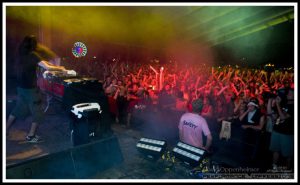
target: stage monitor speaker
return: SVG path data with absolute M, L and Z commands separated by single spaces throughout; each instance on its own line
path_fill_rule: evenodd
M 115 165 L 119 164 L 123 162 L 123 157 L 122 153 L 120 149 L 119 143 L 116 137 L 112 136 L 107 138 L 84 145 L 79 146 L 74 148 L 71 152 L 72 157 L 75 161 L 74 166 L 77 178 L 97 178 L 94 177 L 97 173 L 105 170 Z
M 36 159 L 32 159 L 19 164 L 12 165 L 7 167 L 6 170 L 6 175 L 7 179 L 70 179 L 75 178 L 75 172 L 73 166 L 72 167 L 73 161 L 69 150 L 64 151 L 40 157 Z
M 18 164 L 11 165 L 6 167 L 6 178 L 9 179 L 70 179 L 83 178 L 87 179 L 92 178 L 96 178 L 96 174 L 109 168 L 115 165 L 122 163 L 124 159 L 119 145 L 118 139 L 114 136 L 76 147 L 60 152 L 40 157 L 36 159 L 32 159 Z

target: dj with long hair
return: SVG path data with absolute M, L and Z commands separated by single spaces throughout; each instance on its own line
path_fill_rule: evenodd
M 7 134 L 14 121 L 18 118 L 26 118 L 30 113 L 32 116 L 32 121 L 30 129 L 26 137 L 27 142 L 35 143 L 41 141 L 41 138 L 36 135 L 39 124 L 43 122 L 42 101 L 41 95 L 38 88 L 37 83 L 37 77 L 36 72 L 39 66 L 47 70 L 65 70 L 65 68 L 61 66 L 56 66 L 46 61 L 43 55 L 39 54 L 37 38 L 33 35 L 30 35 L 25 37 L 19 47 L 18 54 L 18 60 L 17 83 L 17 89 L 18 99 L 16 105 L 10 114 L 7 121 Z

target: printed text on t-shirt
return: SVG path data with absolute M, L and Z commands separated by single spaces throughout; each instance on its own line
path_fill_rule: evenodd
M 188 122 L 184 120 L 183 123 L 183 125 L 186 125 L 192 128 L 196 129 L 198 127 L 196 125 L 191 122 Z

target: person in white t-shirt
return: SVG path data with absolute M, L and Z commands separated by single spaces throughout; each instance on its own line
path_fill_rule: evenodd
M 197 99 L 192 102 L 192 112 L 189 112 L 182 115 L 179 124 L 178 129 L 179 127 L 179 135 L 180 141 L 191 145 L 200 148 L 202 148 L 208 151 L 211 145 L 212 141 L 212 137 L 206 121 L 203 117 L 199 115 L 203 107 L 203 100 L 201 99 Z M 202 134 L 202 133 L 207 137 L 205 146 L 203 143 Z

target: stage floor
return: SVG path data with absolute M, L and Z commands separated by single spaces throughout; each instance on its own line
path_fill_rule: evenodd
M 55 101 L 51 103 L 51 104 L 47 112 L 45 113 L 46 117 L 45 123 L 40 126 L 38 133 L 43 139 L 44 141 L 36 144 L 28 143 L 23 139 L 25 138 L 29 127 L 31 118 L 24 120 L 17 120 L 12 127 L 9 134 L 6 138 L 6 166 L 20 163 L 46 155 L 66 150 L 72 147 L 70 136 L 70 131 L 68 118 L 60 107 L 59 102 Z M 90 177 L 90 179 L 180 179 L 195 178 L 188 174 L 191 169 L 189 166 L 183 165 L 167 162 L 164 160 L 160 159 L 154 162 L 140 155 L 136 148 L 136 144 L 140 138 L 144 136 L 142 132 L 133 127 L 131 128 L 125 128 L 119 124 L 113 123 L 111 127 L 119 142 L 124 159 L 123 163 L 112 167 L 95 175 Z

